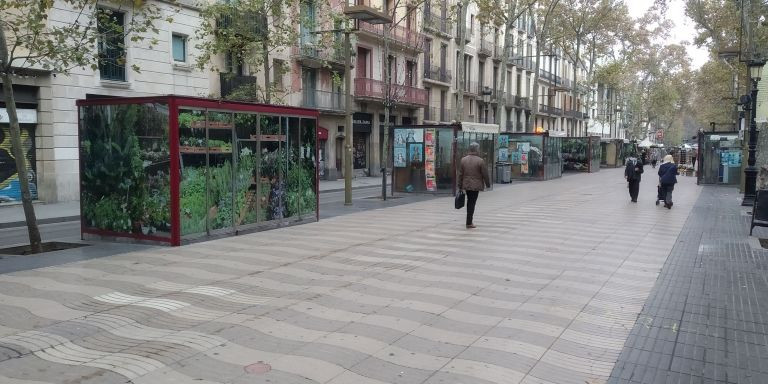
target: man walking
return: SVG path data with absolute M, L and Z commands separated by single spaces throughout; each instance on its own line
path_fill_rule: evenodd
M 643 172 L 643 162 L 638 158 L 634 157 L 630 157 L 627 161 L 625 169 L 625 179 L 627 180 L 630 197 L 632 202 L 637 202 L 639 191 L 639 184 L 641 180 L 641 176 Z
M 466 191 L 467 202 L 466 206 L 467 210 L 466 223 L 467 229 L 476 228 L 473 222 L 473 216 L 477 199 L 480 191 L 483 191 L 485 187 L 490 187 L 490 178 L 487 167 L 484 160 L 479 155 L 479 151 L 480 145 L 476 142 L 472 142 L 469 147 L 468 154 L 462 158 L 459 166 L 457 182 L 458 189 Z

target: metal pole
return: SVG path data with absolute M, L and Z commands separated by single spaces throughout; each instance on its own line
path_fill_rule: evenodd
M 756 193 L 756 179 L 758 172 L 757 168 L 755 167 L 756 161 L 757 132 L 756 121 L 757 97 L 758 92 L 757 85 L 757 79 L 752 78 L 751 103 L 748 150 L 748 165 L 744 171 L 745 177 L 745 188 L 744 197 L 742 202 L 742 206 L 751 206 L 753 205 Z
M 352 161 L 353 153 L 353 135 L 352 112 L 352 107 L 351 84 L 352 80 L 351 71 L 351 48 L 350 33 L 352 32 L 346 29 L 345 34 L 345 88 L 346 95 L 345 116 L 346 123 L 344 144 L 345 148 L 344 165 L 345 193 L 345 206 L 352 206 L 352 181 L 353 165 Z

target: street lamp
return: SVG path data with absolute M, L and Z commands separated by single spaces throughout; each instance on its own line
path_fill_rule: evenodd
M 346 130 L 344 140 L 345 151 L 344 162 L 345 196 L 344 204 L 348 206 L 352 205 L 352 200 L 353 146 L 352 102 L 351 87 L 352 78 L 351 71 L 351 46 L 350 35 L 355 30 L 345 29 L 345 93 L 346 104 L 345 109 Z M 372 24 L 385 24 L 392 23 L 392 18 L 386 14 L 367 5 L 354 5 L 345 7 L 344 15 L 351 19 Z
M 742 206 L 753 206 L 756 193 L 756 179 L 758 171 L 755 166 L 756 160 L 757 133 L 756 120 L 757 99 L 758 89 L 758 83 L 760 79 L 762 70 L 767 60 L 762 59 L 753 59 L 749 61 L 747 65 L 749 69 L 751 84 L 751 95 L 745 98 L 745 110 L 751 110 L 749 130 L 748 159 L 748 165 L 745 169 L 745 191 Z

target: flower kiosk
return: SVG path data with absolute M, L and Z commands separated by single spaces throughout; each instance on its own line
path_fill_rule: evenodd
M 563 170 L 567 171 L 590 172 L 599 172 L 601 163 L 601 152 L 600 137 L 596 136 L 587 136 L 585 137 L 563 137 L 562 148 Z
M 117 98 L 78 100 L 79 124 L 81 231 L 83 236 L 116 237 L 176 245 L 199 239 L 230 235 L 318 220 L 317 110 L 174 96 L 140 98 Z

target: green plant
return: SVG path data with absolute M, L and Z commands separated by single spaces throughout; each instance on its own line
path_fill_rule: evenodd
M 204 115 L 200 112 L 197 113 L 193 112 L 183 112 L 178 114 L 178 123 L 180 128 L 190 128 L 193 122 L 202 121 L 205 119 Z

